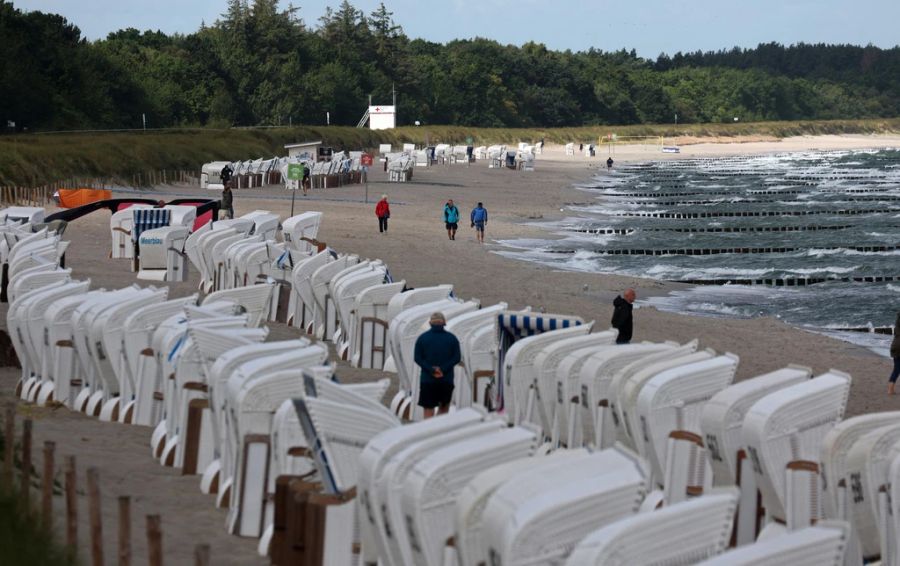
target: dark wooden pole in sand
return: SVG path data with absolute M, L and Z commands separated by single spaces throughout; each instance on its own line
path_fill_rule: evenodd
M 66 543 L 73 557 L 77 553 L 77 506 L 76 461 L 75 456 L 65 456 L 65 488 L 66 510 Z
M 210 544 L 198 544 L 195 548 L 195 566 L 209 566 L 210 562 Z
M 119 533 L 118 546 L 118 562 L 119 566 L 130 566 L 131 562 L 131 530 L 130 507 L 130 497 L 121 495 L 118 499 L 118 512 Z
M 3 486 L 8 491 L 12 489 L 13 483 L 13 473 L 15 449 L 15 417 L 16 407 L 14 402 L 10 402 L 7 407 L 5 419 L 5 435 L 4 439 L 5 443 L 4 463 L 3 468 Z
M 99 472 L 95 466 L 87 469 L 88 496 L 89 500 L 89 513 L 91 537 L 91 544 L 92 566 L 103 566 L 104 562 L 103 549 L 102 522 L 102 516 L 99 483 Z
M 161 519 L 159 515 L 146 515 L 146 528 L 148 544 L 149 566 L 162 566 L 163 562 L 162 557 L 162 546 Z
M 22 445 L 22 458 L 21 495 L 24 512 L 30 513 L 30 476 L 32 465 L 31 451 L 32 443 L 32 426 L 33 424 L 31 419 L 26 419 L 23 424 Z
M 46 528 L 51 529 L 53 525 L 53 498 L 53 492 L 55 472 L 55 442 L 45 440 L 43 454 L 42 502 L 42 518 Z

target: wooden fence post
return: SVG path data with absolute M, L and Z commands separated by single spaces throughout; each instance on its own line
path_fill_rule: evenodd
M 10 402 L 7 406 L 5 420 L 5 434 L 4 443 L 5 449 L 3 471 L 3 485 L 6 490 L 11 490 L 13 485 L 13 473 L 15 450 L 15 417 L 16 407 L 15 402 Z
M 77 549 L 77 508 L 76 475 L 76 461 L 75 456 L 65 456 L 65 488 L 66 510 L 66 543 L 74 557 Z
M 42 514 L 45 527 L 49 529 L 53 527 L 53 492 L 55 473 L 55 442 L 45 440 L 43 454 L 42 504 Z
M 198 544 L 195 548 L 195 566 L 209 566 L 210 562 L 210 544 Z
M 118 562 L 119 566 L 130 566 L 131 562 L 131 531 L 130 508 L 130 497 L 121 495 L 118 499 L 119 507 L 118 521 L 119 525 L 118 554 Z
M 26 419 L 23 424 L 22 449 L 22 464 L 21 487 L 21 493 L 23 508 L 26 513 L 30 513 L 30 487 L 31 463 L 32 423 L 31 419 Z
M 148 548 L 149 566 L 162 566 L 162 546 L 161 519 L 159 515 L 146 515 L 146 529 L 148 544 Z
M 101 498 L 99 486 L 99 472 L 97 468 L 93 467 L 87 469 L 87 478 L 89 505 L 89 513 L 91 537 L 92 566 L 103 566 L 104 562 L 103 549 L 102 521 Z

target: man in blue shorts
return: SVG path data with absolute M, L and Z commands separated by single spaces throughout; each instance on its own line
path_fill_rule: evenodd
M 443 216 L 449 239 L 451 240 L 455 240 L 455 235 L 458 228 L 459 215 L 459 211 L 451 198 L 445 205 L 443 211 Z
M 461 360 L 461 352 L 458 340 L 454 335 L 444 329 L 446 322 L 443 313 L 437 312 L 430 316 L 430 329 L 417 338 L 414 350 L 414 361 L 421 369 L 418 405 L 424 409 L 424 418 L 433 417 L 437 408 L 438 414 L 444 414 L 448 412 L 454 388 L 454 368 Z
M 483 202 L 478 202 L 477 206 L 472 211 L 470 216 L 471 224 L 476 230 L 477 241 L 482 244 L 484 243 L 484 238 L 485 226 L 488 220 L 488 215 L 487 211 L 483 206 Z

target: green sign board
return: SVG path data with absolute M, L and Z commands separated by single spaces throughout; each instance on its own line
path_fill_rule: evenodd
M 304 165 L 300 163 L 293 163 L 288 165 L 288 179 L 297 181 L 302 180 L 304 171 Z
M 466 138 L 466 141 L 467 145 L 472 145 L 474 140 L 472 140 L 474 139 L 470 136 Z

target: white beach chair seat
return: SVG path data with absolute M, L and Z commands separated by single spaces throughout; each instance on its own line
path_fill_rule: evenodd
M 610 346 L 590 352 L 576 352 L 564 361 L 557 372 L 557 381 L 563 392 L 562 398 L 557 400 L 557 414 L 566 417 L 560 419 L 560 432 L 567 446 L 572 447 L 587 445 L 602 449 L 611 447 L 615 444 L 617 423 L 611 398 L 612 379 L 620 370 L 637 360 L 663 352 L 669 352 L 678 347 L 677 343 L 668 342 L 660 344 L 644 343 Z M 575 422 L 569 422 L 569 414 L 573 414 Z
M 833 370 L 828 373 L 802 383 L 782 389 L 764 397 L 752 406 L 745 417 L 742 433 L 747 450 L 753 464 L 763 503 L 770 517 L 786 521 L 786 510 L 789 505 L 786 490 L 786 470 L 789 463 L 798 461 L 817 462 L 819 457 L 823 440 L 830 429 L 842 418 L 851 382 L 849 375 Z
M 460 408 L 468 407 L 477 402 L 483 405 L 484 401 L 483 397 L 484 387 L 479 383 L 485 373 L 493 373 L 494 361 L 479 364 L 478 358 L 470 356 L 470 337 L 480 328 L 487 328 L 493 330 L 496 316 L 508 308 L 508 304 L 503 302 L 460 315 L 449 321 L 445 328 L 457 337 L 461 347 L 462 361 L 454 370 L 454 391 L 455 405 Z M 489 332 L 488 336 L 496 345 L 496 332 Z M 488 343 L 482 346 L 489 347 Z
M 637 410 L 638 399 L 641 391 L 646 384 L 657 375 L 671 369 L 711 359 L 716 355 L 714 351 L 708 349 L 691 353 L 685 353 L 690 349 L 690 345 L 675 349 L 670 357 L 666 357 L 654 363 L 644 364 L 640 362 L 634 362 L 622 369 L 623 373 L 630 373 L 621 383 L 618 393 L 617 409 L 620 413 L 621 423 L 626 432 L 627 440 L 626 444 L 632 447 L 641 455 L 648 454 L 648 442 L 644 436 Z
M 475 437 L 452 444 L 430 453 L 413 466 L 407 477 L 405 490 L 402 497 L 402 506 L 413 558 L 416 564 L 438 565 L 442 563 L 443 548 L 446 541 L 454 532 L 454 517 L 452 511 L 458 494 L 469 480 L 482 470 L 508 461 L 533 455 L 541 440 L 535 430 L 521 427 L 514 427 Z
M 557 341 L 589 334 L 593 324 L 580 324 L 580 318 L 575 325 L 565 328 L 551 330 L 519 339 L 506 351 L 502 361 L 502 366 L 496 378 L 502 379 L 503 397 L 503 408 L 514 423 L 527 422 L 529 417 L 529 396 L 533 398 L 532 405 L 537 402 L 537 392 L 533 387 L 535 376 L 534 360 L 544 348 Z M 554 315 L 534 314 L 530 312 L 528 316 L 538 319 L 545 318 L 559 318 Z
M 463 409 L 455 412 L 412 424 L 386 430 L 373 437 L 367 444 L 360 455 L 357 483 L 357 491 L 362 512 L 360 516 L 360 535 L 362 560 L 367 563 L 377 562 L 379 554 L 387 558 L 383 516 L 380 510 L 384 502 L 380 497 L 378 485 L 382 480 L 383 471 L 397 453 L 420 441 L 483 422 L 486 415 L 484 411 L 473 409 Z
M 301 328 L 309 334 L 314 320 L 315 304 L 315 297 L 312 286 L 312 275 L 321 267 L 335 259 L 333 252 L 325 250 L 295 265 L 292 271 L 292 291 L 295 296 L 295 310 L 293 318 L 293 326 Z
M 731 534 L 733 517 L 737 506 L 738 490 L 734 488 L 718 488 L 706 495 L 649 513 L 642 513 L 625 518 L 593 532 L 578 543 L 566 562 L 566 566 L 627 566 L 639 564 L 657 564 L 664 563 L 669 566 L 689 566 L 699 561 L 719 555 L 727 548 Z
M 823 440 L 820 457 L 822 481 L 825 494 L 823 507 L 826 517 L 843 520 L 849 520 L 850 497 L 846 481 L 847 475 L 847 457 L 854 444 L 865 435 L 873 431 L 897 422 L 900 418 L 900 411 L 885 411 L 854 416 L 838 423 L 828 431 Z
M 838 521 L 823 521 L 814 526 L 760 541 L 725 553 L 700 563 L 701 566 L 780 566 L 789 564 L 793 566 L 841 566 L 844 562 L 844 554 L 851 530 L 847 523 Z
M 352 317 L 353 322 L 351 326 L 355 329 L 350 336 L 350 361 L 354 367 L 378 369 L 383 369 L 387 356 L 387 349 L 388 307 L 393 297 L 400 294 L 405 286 L 405 279 L 398 282 L 372 286 L 361 291 L 356 298 Z
M 881 558 L 883 562 L 882 549 L 884 545 L 879 529 L 883 513 L 879 503 L 879 491 L 886 485 L 890 462 L 883 458 L 891 453 L 891 448 L 896 444 L 900 444 L 900 411 L 892 424 L 876 429 L 859 438 L 848 452 L 845 464 L 846 468 L 845 477 L 847 488 L 852 495 L 848 500 L 849 506 L 846 519 L 850 521 L 856 535 L 860 540 L 863 559 L 868 562 Z
M 561 563 L 577 542 L 596 529 L 636 513 L 648 489 L 647 469 L 637 457 L 614 449 L 589 454 L 575 463 L 566 459 L 551 467 L 543 467 L 515 476 L 496 490 L 486 502 L 483 518 L 487 555 L 481 558 L 487 563 L 517 564 Z
M 328 319 L 327 305 L 329 290 L 329 283 L 333 277 L 348 267 L 355 266 L 359 261 L 359 257 L 355 255 L 345 255 L 323 265 L 312 274 L 311 281 L 314 301 L 314 310 L 313 315 L 315 336 L 320 339 L 326 338 L 326 331 L 329 326 L 333 326 L 334 321 Z
M 714 395 L 730 385 L 737 370 L 739 359 L 732 353 L 669 369 L 654 376 L 641 389 L 635 408 L 645 440 L 650 439 L 645 445 L 646 452 L 641 454 L 650 461 L 653 474 L 659 483 L 664 483 L 670 434 L 674 432 L 689 433 L 700 437 L 700 417 L 703 405 Z M 711 469 L 703 480 L 711 484 Z
M 471 479 L 459 494 L 456 501 L 455 547 L 459 563 L 463 566 L 476 566 L 487 553 L 486 542 L 484 536 L 483 514 L 487 501 L 496 490 L 516 475 L 533 471 L 538 467 L 555 466 L 565 459 L 571 462 L 576 462 L 588 453 L 584 450 L 560 450 L 552 452 L 546 456 L 535 455 L 510 461 L 484 470 Z
M 566 399 L 569 392 L 558 387 L 556 378 L 558 367 L 568 354 L 586 347 L 600 348 L 614 345 L 618 332 L 613 329 L 604 331 L 585 335 L 576 336 L 552 342 L 538 352 L 534 359 L 533 364 L 535 377 L 533 382 L 536 390 L 536 395 L 540 402 L 535 404 L 537 411 L 537 419 L 530 421 L 541 426 L 545 437 L 558 439 L 560 435 L 560 427 L 565 427 L 568 422 L 566 415 L 557 415 L 556 411 L 560 397 Z M 593 327 L 593 321 L 586 324 Z
M 272 284 L 262 284 L 223 290 L 214 292 L 206 296 L 201 304 L 202 305 L 218 301 L 230 301 L 240 306 L 248 316 L 248 326 L 257 327 L 263 322 L 267 313 L 271 298 Z
M 285 219 L 282 224 L 282 235 L 285 242 L 293 249 L 306 253 L 314 252 L 315 250 L 312 244 L 309 240 L 314 240 L 317 238 L 319 229 L 323 218 L 323 212 L 308 211 Z

